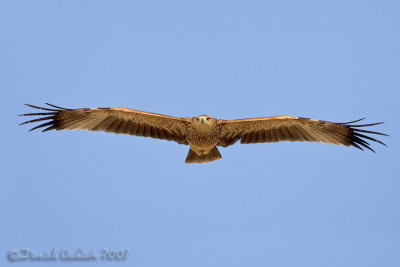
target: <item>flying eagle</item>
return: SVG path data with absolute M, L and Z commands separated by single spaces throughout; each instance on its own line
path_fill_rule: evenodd
M 382 133 L 361 129 L 361 127 L 374 126 L 382 123 L 377 123 L 358 125 L 353 124 L 363 119 L 345 123 L 337 123 L 300 117 L 282 116 L 232 120 L 225 120 L 213 118 L 207 115 L 187 118 L 181 118 L 123 108 L 92 108 L 70 109 L 60 107 L 46 103 L 49 107 L 44 108 L 27 104 L 26 105 L 33 108 L 47 111 L 48 112 L 21 114 L 20 116 L 40 116 L 42 117 L 21 123 L 20 125 L 39 121 L 50 120 L 31 129 L 30 131 L 47 126 L 43 131 L 56 130 L 83 130 L 112 132 L 119 134 L 126 134 L 167 140 L 190 146 L 185 163 L 202 163 L 222 159 L 217 146 L 226 147 L 232 145 L 239 140 L 243 144 L 288 141 L 296 141 L 319 142 L 356 147 L 362 150 L 366 148 L 374 152 L 367 140 L 373 141 L 387 146 L 382 142 L 365 134 L 387 135 Z

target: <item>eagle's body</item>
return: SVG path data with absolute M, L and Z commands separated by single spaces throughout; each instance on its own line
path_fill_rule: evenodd
M 360 149 L 364 147 L 373 151 L 365 139 L 385 144 L 378 140 L 364 134 L 366 133 L 382 135 L 386 134 L 360 129 L 359 127 L 373 126 L 381 123 L 358 125 L 351 124 L 358 121 L 346 123 L 337 123 L 298 117 L 284 116 L 234 120 L 228 120 L 216 119 L 206 115 L 188 118 L 180 118 L 123 108 L 99 108 L 67 109 L 48 104 L 51 108 L 44 108 L 27 105 L 31 107 L 48 111 L 44 113 L 35 113 L 21 114 L 25 116 L 38 115 L 43 117 L 22 123 L 23 124 L 45 120 L 51 120 L 32 129 L 49 126 L 42 131 L 47 131 L 52 129 L 61 130 L 84 129 L 94 131 L 101 131 L 164 139 L 191 146 L 185 163 L 200 163 L 213 161 L 222 158 L 216 146 L 226 147 L 233 144 L 239 140 L 244 144 L 286 141 L 297 141 L 320 142 L 353 146 Z
M 203 115 L 198 118 L 193 118 L 190 123 L 186 127 L 186 138 L 191 148 L 195 152 L 199 155 L 203 155 L 208 154 L 208 152 L 218 144 L 220 138 L 221 130 L 221 124 L 217 123 L 215 119 Z

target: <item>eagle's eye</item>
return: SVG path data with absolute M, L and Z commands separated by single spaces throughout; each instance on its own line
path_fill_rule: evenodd
M 208 116 L 206 119 L 207 121 L 211 119 L 209 118 Z

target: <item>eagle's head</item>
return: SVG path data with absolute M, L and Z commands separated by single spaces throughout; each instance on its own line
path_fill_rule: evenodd
M 195 117 L 195 122 L 201 125 L 208 126 L 206 125 L 210 126 L 214 124 L 214 119 L 211 117 L 207 115 L 201 115 L 197 117 Z

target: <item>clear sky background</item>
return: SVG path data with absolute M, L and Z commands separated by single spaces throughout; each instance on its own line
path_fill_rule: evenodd
M 399 171 L 400 1 L 80 1 L 0 1 L 0 63 L 2 102 L 0 213 L 0 265 L 89 266 L 86 262 L 57 262 L 50 264 L 33 262 L 11 263 L 6 258 L 10 249 L 30 248 L 39 253 L 55 248 L 73 251 L 80 248 L 100 254 L 102 249 L 130 249 L 131 253 L 125 261 L 114 262 L 97 259 L 96 264 L 103 266 L 199 266 L 276 266 L 400 266 L 400 178 Z M 376 154 L 342 146 L 311 143 L 281 143 L 232 146 L 221 150 L 223 159 L 208 164 L 188 165 L 184 163 L 189 148 L 172 142 L 132 136 L 78 131 L 28 132 L 29 127 L 17 126 L 25 119 L 16 115 L 33 111 L 22 104 L 44 105 L 44 101 L 69 108 L 94 107 L 124 107 L 182 117 L 205 114 L 224 119 L 282 115 L 300 116 L 340 122 L 366 117 L 366 122 L 388 122 L 373 129 L 392 135 L 381 138 L 389 147 L 373 144 Z

